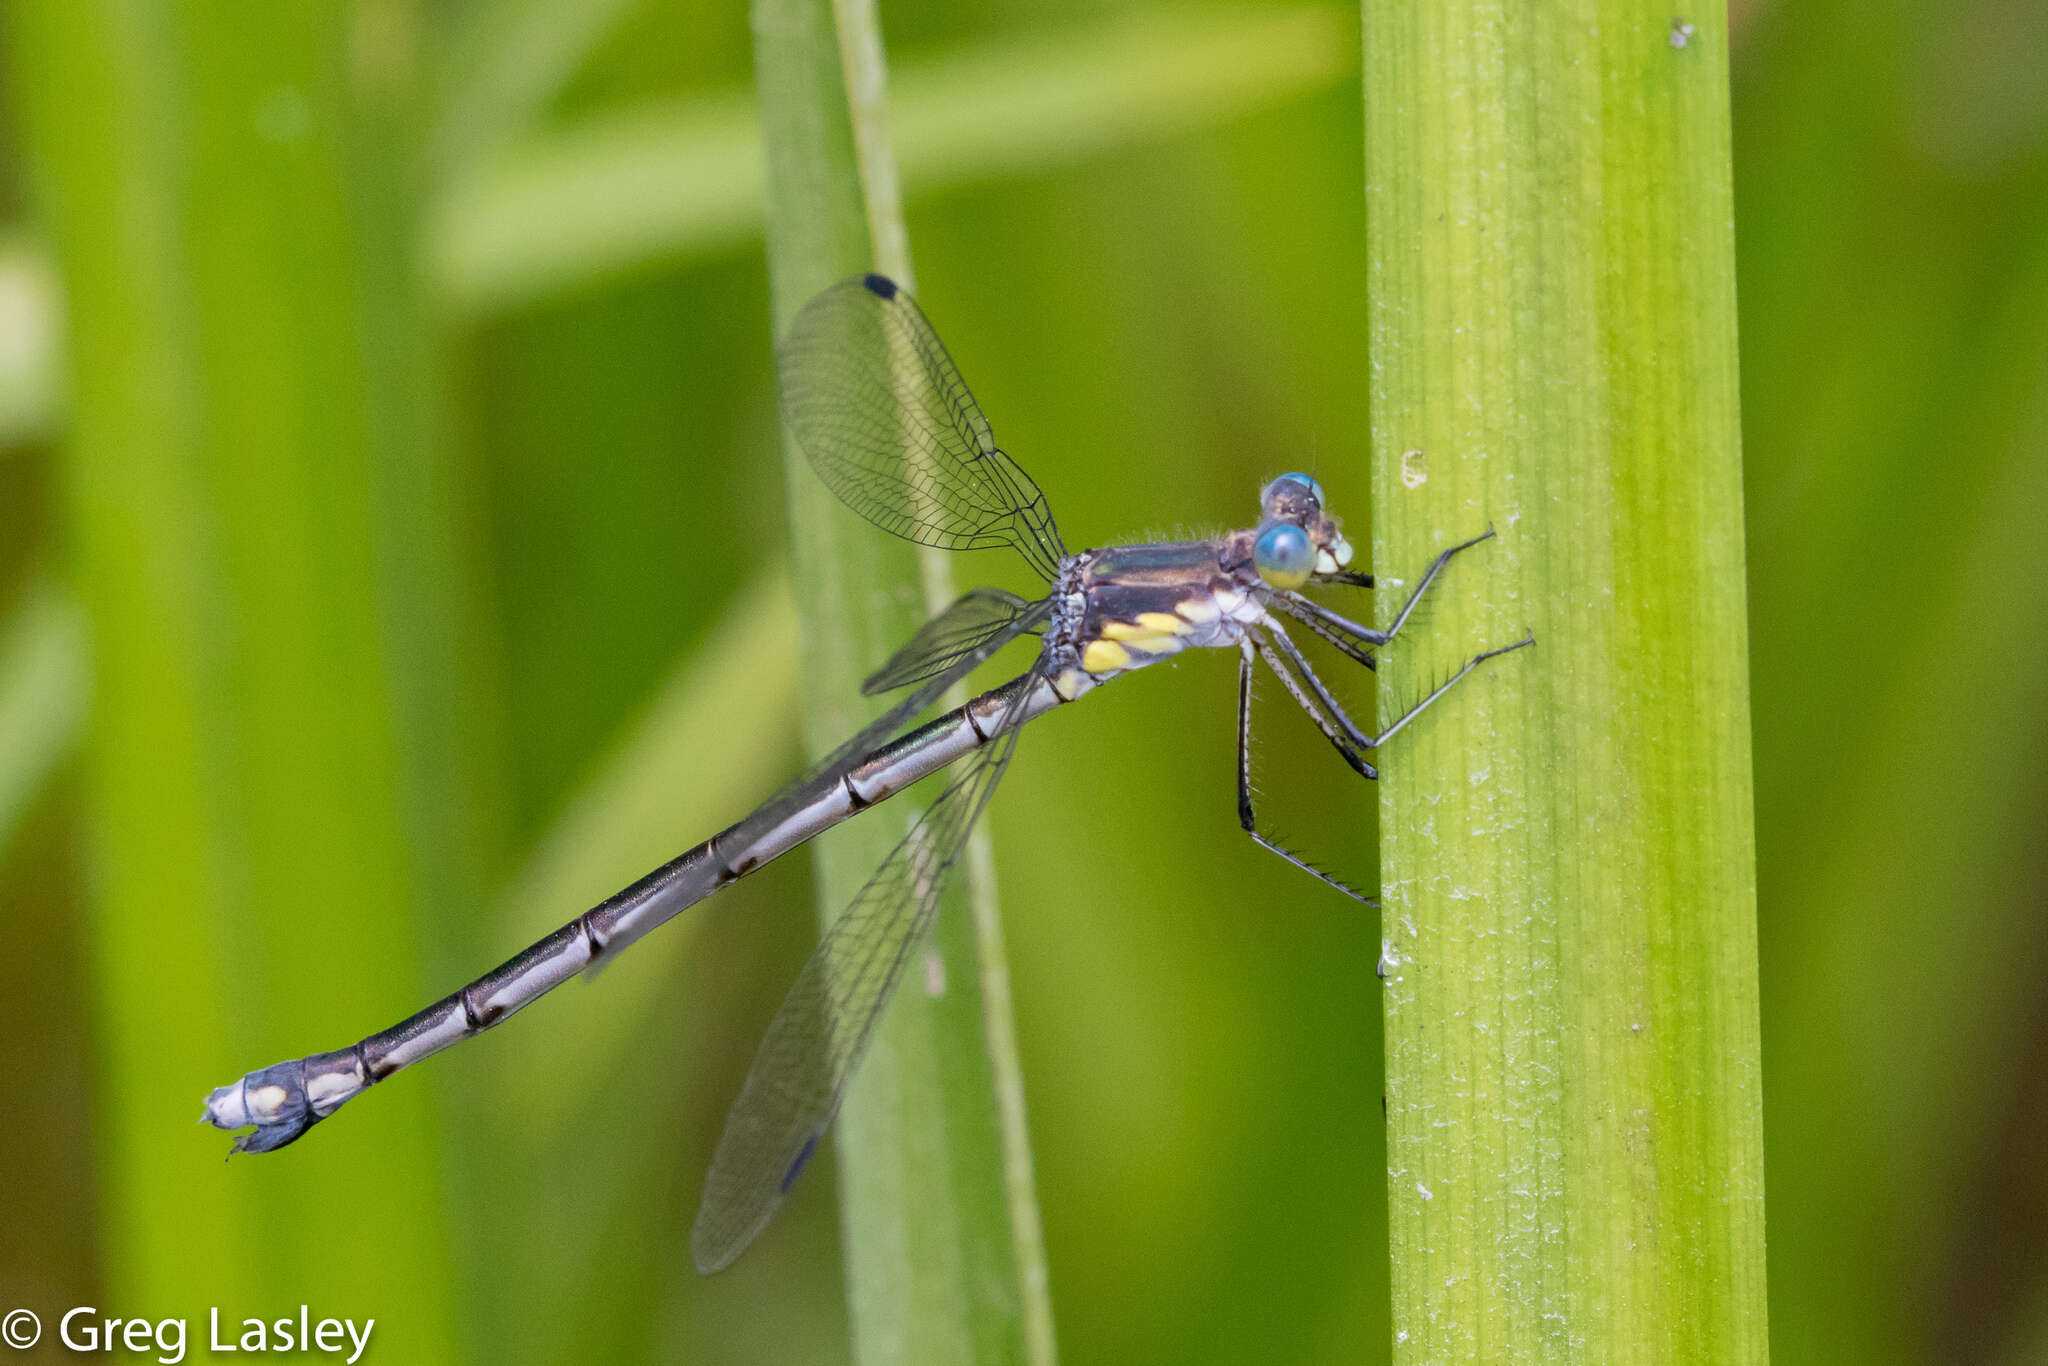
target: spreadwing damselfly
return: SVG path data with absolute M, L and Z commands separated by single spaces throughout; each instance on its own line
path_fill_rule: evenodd
M 1386 629 L 1372 629 L 1305 596 L 1304 587 L 1370 588 L 1312 476 L 1285 473 L 1262 490 L 1257 525 L 1203 541 L 1138 544 L 1069 553 L 1039 488 L 1003 450 L 933 330 L 910 296 L 885 277 L 870 275 L 841 282 L 806 304 L 777 351 L 784 417 L 820 478 L 846 505 L 883 529 L 927 547 L 1014 550 L 1047 584 L 1036 600 L 991 588 L 973 589 L 937 615 L 862 685 L 868 695 L 907 689 L 907 695 L 756 810 L 437 1003 L 348 1047 L 264 1067 L 210 1094 L 202 1121 L 241 1130 L 234 1151 L 261 1154 L 287 1145 L 373 1083 L 489 1027 L 713 893 L 842 821 L 957 763 L 944 788 L 827 931 L 772 1022 L 717 1146 L 691 1242 L 696 1264 L 707 1273 L 728 1265 L 761 1230 L 814 1153 L 905 965 L 938 910 L 945 881 L 1007 766 L 1024 724 L 1114 678 L 1194 647 L 1231 648 L 1239 652 L 1238 811 L 1241 827 L 1261 845 L 1347 895 L 1367 899 L 1258 830 L 1249 775 L 1251 682 L 1258 666 L 1270 671 L 1353 771 L 1376 778 L 1369 754 L 1484 661 L 1530 640 L 1476 655 L 1377 735 L 1356 724 L 1289 636 L 1283 617 L 1368 669 L 1454 555 L 1492 536 L 1491 530 L 1438 554 Z M 1006 645 L 1028 634 L 1041 638 L 1036 660 L 1026 672 L 921 725 L 917 718 Z

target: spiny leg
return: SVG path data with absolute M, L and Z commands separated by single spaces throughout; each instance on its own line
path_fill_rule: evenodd
M 1269 839 L 1257 830 L 1250 783 L 1250 712 L 1253 665 L 1252 649 L 1247 645 L 1241 654 L 1238 707 L 1239 713 L 1238 742 L 1238 810 L 1241 826 L 1256 843 L 1333 888 L 1369 906 L 1377 906 L 1376 902 L 1332 875 L 1314 866 L 1279 844 Z M 1343 753 L 1344 747 L 1338 737 L 1325 726 L 1325 732 Z
M 1293 667 L 1315 700 L 1313 704 L 1305 697 L 1289 672 L 1268 653 L 1269 647 L 1263 639 L 1260 643 L 1261 653 L 1267 653 L 1267 664 L 1288 683 L 1298 702 L 1330 733 L 1332 727 L 1340 728 L 1348 744 L 1358 750 L 1370 748 L 1373 743 L 1349 717 L 1347 712 L 1324 685 L 1279 623 L 1268 622 L 1270 641 Z M 1366 776 L 1377 777 L 1375 771 Z
M 1418 715 L 1448 691 L 1483 662 L 1533 644 L 1535 640 L 1533 633 L 1507 646 L 1480 653 L 1469 660 L 1447 680 L 1419 701 L 1377 736 L 1368 738 L 1364 743 L 1365 748 L 1375 748 L 1390 739 Z
M 1409 618 L 1423 595 L 1453 556 L 1491 538 L 1497 533 L 1490 527 L 1476 537 L 1443 550 L 1424 572 L 1391 625 L 1384 632 L 1362 626 L 1297 593 L 1287 592 L 1285 598 L 1326 625 L 1350 635 L 1366 645 L 1384 645 L 1397 634 Z
M 1276 608 L 1295 618 L 1338 651 L 1366 668 L 1376 670 L 1376 658 L 1338 629 L 1327 624 L 1292 600 L 1292 595 L 1274 593 L 1264 600 L 1268 607 Z
M 1272 623 L 1270 633 L 1273 641 L 1299 673 L 1317 702 L 1343 731 L 1348 743 L 1360 750 L 1372 750 L 1382 745 L 1479 665 L 1490 659 L 1534 643 L 1533 633 L 1510 645 L 1481 653 L 1471 658 L 1447 680 L 1418 702 L 1378 735 L 1367 735 L 1360 730 L 1315 674 L 1305 658 L 1276 623 Z M 1296 691 L 1297 700 L 1302 701 L 1302 694 Z M 1303 701 L 1304 708 L 1316 713 Z
M 1400 630 L 1412 613 L 1423 594 L 1455 555 L 1494 537 L 1496 532 L 1490 524 L 1484 532 L 1464 542 L 1449 547 L 1440 553 L 1427 568 L 1393 622 L 1387 629 L 1386 638 L 1390 638 Z
M 1355 733 L 1356 729 L 1337 707 L 1335 720 L 1329 710 L 1337 705 L 1317 680 L 1315 696 L 1305 690 L 1262 636 L 1254 630 L 1247 638 L 1249 644 L 1286 687 L 1298 706 L 1309 716 L 1349 765 L 1364 778 L 1377 779 L 1377 769 L 1365 759 L 1360 747 L 1347 738 L 1346 732 Z

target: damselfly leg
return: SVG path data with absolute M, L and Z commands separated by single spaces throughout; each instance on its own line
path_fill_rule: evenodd
M 1241 827 L 1256 843 L 1336 890 L 1369 906 L 1378 906 L 1376 901 L 1263 834 L 1257 828 L 1251 785 L 1251 705 L 1254 647 L 1248 639 L 1242 650 L 1239 673 L 1237 804 Z M 1356 766 L 1360 763 L 1341 738 L 1321 718 L 1316 717 L 1327 737 Z M 1300 693 L 1294 692 L 1296 699 L 1313 718 L 1317 714 Z M 1295 691 L 1294 683 L 1282 672 L 1281 677 L 1291 691 Z M 1361 768 L 1363 776 L 1371 776 L 1368 770 Z
M 1349 636 L 1363 645 L 1380 646 L 1390 642 L 1407 622 L 1424 594 L 1455 555 L 1496 536 L 1495 530 L 1489 526 L 1487 530 L 1468 540 L 1452 546 L 1439 553 L 1424 572 L 1389 627 L 1382 631 L 1360 625 L 1297 592 L 1290 591 L 1273 594 L 1273 605 L 1303 621 L 1318 625 L 1318 634 L 1324 630 Z M 1372 586 L 1371 575 L 1330 576 L 1329 581 L 1364 587 Z
M 1277 620 L 1249 630 L 1241 644 L 1238 741 L 1238 809 L 1241 826 L 1257 843 L 1332 887 L 1371 906 L 1376 902 L 1256 829 L 1250 782 L 1251 688 L 1254 656 L 1265 663 L 1347 764 L 1364 778 L 1376 779 L 1379 771 L 1364 755 L 1381 746 L 1483 662 L 1533 643 L 1533 636 L 1475 656 L 1377 735 L 1365 733 L 1351 718 Z M 1345 637 L 1382 644 L 1391 639 L 1411 615 L 1419 599 L 1454 555 L 1495 535 L 1490 527 L 1485 533 L 1442 551 L 1426 570 L 1389 629 L 1381 633 L 1355 625 L 1293 592 L 1272 594 L 1272 601 L 1355 661 L 1374 667 L 1374 659 Z M 1340 581 L 1370 587 L 1370 575 L 1343 575 Z

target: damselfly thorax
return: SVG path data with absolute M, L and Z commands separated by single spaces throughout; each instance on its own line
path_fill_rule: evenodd
M 862 685 L 867 694 L 908 689 L 907 695 L 759 808 L 433 1005 L 350 1046 L 261 1068 L 208 1095 L 204 1121 L 237 1130 L 236 1152 L 281 1149 L 377 1081 L 495 1024 L 712 893 L 846 819 L 957 763 L 949 782 L 826 933 L 772 1023 L 718 1145 L 691 1242 L 703 1271 L 727 1266 L 764 1225 L 812 1156 L 904 966 L 939 908 L 941 890 L 1028 722 L 1115 677 L 1194 648 L 1233 648 L 1239 653 L 1237 817 L 1250 838 L 1348 896 L 1364 896 L 1258 831 L 1249 777 L 1251 684 L 1255 665 L 1267 667 L 1355 773 L 1378 776 L 1367 756 L 1484 660 L 1529 641 L 1479 654 L 1378 734 L 1359 727 L 1295 645 L 1282 619 L 1309 630 L 1347 659 L 1369 669 L 1451 557 L 1493 533 L 1447 547 L 1421 575 L 1389 626 L 1375 630 L 1302 594 L 1304 588 L 1370 589 L 1313 477 L 1283 474 L 1261 491 L 1256 525 L 1205 541 L 1129 545 L 1069 554 L 1039 489 L 1002 449 L 928 321 L 894 282 L 872 275 L 841 282 L 806 305 L 778 349 L 784 417 L 822 480 L 851 508 L 885 530 L 930 547 L 1013 549 L 1049 584 L 1037 601 L 989 587 L 969 591 L 937 615 Z M 1007 644 L 1031 633 L 1044 638 L 1028 671 L 921 725 L 918 718 Z
M 1267 613 L 1241 575 L 1230 567 L 1237 538 L 1210 541 L 1146 544 L 1086 552 L 1061 563 L 1041 667 L 1064 698 L 1071 700 L 1098 683 L 1193 648 L 1239 646 L 1248 627 L 1268 621 Z

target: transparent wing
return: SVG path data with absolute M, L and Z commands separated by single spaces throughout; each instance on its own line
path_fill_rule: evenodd
M 944 672 L 1021 618 L 1033 606 L 1023 598 L 1000 589 L 985 586 L 966 593 L 922 626 L 914 637 L 860 685 L 863 695 L 872 695 L 911 685 Z M 1026 630 L 1040 629 L 1035 625 L 1026 625 Z
M 729 851 L 744 851 L 817 797 L 819 783 L 829 775 L 843 774 L 903 731 L 905 727 L 1013 639 L 1041 629 L 1052 605 L 1047 600 L 1028 604 L 1017 618 L 967 649 L 916 686 L 914 690 L 771 796 L 724 836 Z M 617 959 L 619 951 L 666 920 L 667 914 L 641 915 L 638 931 L 611 939 L 596 971 L 602 971 L 604 961 Z M 670 890 L 657 889 L 649 894 L 656 903 L 666 898 Z M 684 883 L 683 895 L 692 899 L 703 894 Z
M 707 1275 L 730 1264 L 763 1228 L 814 1153 L 841 1101 L 844 1089 L 912 952 L 937 912 L 945 881 L 1013 751 L 1018 730 L 1011 728 L 972 756 L 826 932 L 771 1024 L 719 1140 L 690 1240 L 695 1263 Z
M 870 275 L 839 282 L 806 303 L 778 348 L 783 414 L 824 484 L 851 508 L 885 530 L 920 544 L 948 549 L 1014 547 L 1048 580 L 1066 553 L 1041 490 L 996 444 L 988 424 L 932 328 L 909 295 L 884 276 Z

